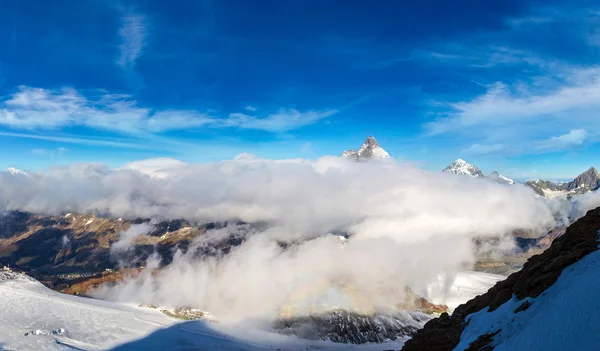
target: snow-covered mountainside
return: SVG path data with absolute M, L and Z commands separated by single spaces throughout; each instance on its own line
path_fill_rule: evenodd
M 473 177 L 484 177 L 484 176 L 480 169 L 464 160 L 459 158 L 443 170 L 443 172 L 451 173 L 459 175 L 467 175 Z
M 502 175 L 499 172 L 495 171 L 491 173 L 485 178 L 487 178 L 497 183 L 502 184 L 512 185 L 515 184 L 515 181 L 509 178 Z
M 390 158 L 389 154 L 381 147 L 374 137 L 369 136 L 363 144 L 358 150 L 347 150 L 342 153 L 340 157 L 351 159 L 355 161 L 360 161 L 372 159 L 386 159 Z
M 439 351 L 486 350 L 538 350 L 542 351 L 575 350 L 600 350 L 600 340 L 597 335 L 600 316 L 597 312 L 598 301 L 596 292 L 600 290 L 600 282 L 597 278 L 600 274 L 600 207 L 589 212 L 569 227 L 564 235 L 556 239 L 549 248 L 541 254 L 531 257 L 521 270 L 500 282 L 487 292 L 458 307 L 452 315 L 444 314 L 430 322 L 404 345 L 402 351 L 433 350 Z
M 209 320 L 183 321 L 168 316 L 155 309 L 62 294 L 52 291 L 33 279 L 21 274 L 0 271 L 0 349 L 15 350 L 144 350 L 171 350 L 175 349 L 196 350 L 246 350 L 250 351 L 267 350 L 345 350 L 349 345 L 315 340 L 306 340 L 270 332 L 215 323 Z M 353 345 L 353 350 L 399 349 L 406 338 L 381 344 Z
M 155 309 L 138 306 L 61 294 L 47 288 L 34 279 L 20 273 L 13 273 L 0 270 L 0 338 L 3 348 L 21 350 L 68 350 L 72 349 L 159 350 L 172 349 L 184 344 L 186 349 L 211 350 L 269 350 L 274 349 L 289 350 L 345 350 L 349 345 L 338 342 L 353 342 L 352 350 L 399 349 L 409 336 L 424 325 L 432 316 L 418 312 L 398 312 L 388 315 L 362 316 L 342 311 L 279 321 L 275 326 L 277 333 L 220 323 L 213 323 L 211 319 L 184 322 L 170 317 Z M 468 294 L 479 294 L 488 289 L 495 277 L 481 273 L 467 272 L 459 276 L 449 294 L 457 298 L 456 292 L 462 291 Z

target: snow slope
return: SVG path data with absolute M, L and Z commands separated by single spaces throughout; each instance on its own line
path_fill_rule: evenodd
M 21 350 L 104 350 L 108 349 L 125 350 L 246 350 L 251 351 L 279 349 L 284 350 L 344 350 L 350 347 L 354 350 L 400 349 L 403 341 L 379 344 L 350 345 L 319 341 L 312 341 L 258 330 L 218 324 L 207 321 L 192 321 L 184 322 L 167 316 L 156 310 L 118 303 L 61 294 L 48 289 L 38 282 L 24 275 L 0 272 L 0 349 Z
M 498 172 L 494 171 L 487 176 L 487 178 L 497 183 L 502 184 L 512 185 L 515 184 L 515 181 L 509 178 L 502 175 Z
M 599 303 L 597 294 L 600 289 L 600 250 L 587 255 L 578 262 L 563 270 L 557 281 L 537 298 L 526 298 L 532 305 L 525 310 L 517 313 L 513 312 L 526 300 L 517 301 L 514 297 L 492 312 L 485 309 L 470 315 L 468 325 L 463 332 L 459 343 L 454 350 L 459 351 L 465 350 L 480 335 L 493 333 L 500 330 L 491 344 L 496 351 L 527 350 L 531 351 L 574 350 L 600 350 L 600 339 L 598 333 L 600 326 L 600 315 L 597 311 Z

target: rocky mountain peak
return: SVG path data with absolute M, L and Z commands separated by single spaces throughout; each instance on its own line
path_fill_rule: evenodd
M 480 169 L 473 165 L 460 158 L 459 158 L 443 170 L 443 172 L 456 174 L 459 175 L 467 175 L 473 177 L 484 177 L 484 176 Z
M 386 159 L 390 157 L 388 153 L 382 148 L 374 137 L 369 136 L 358 150 L 347 150 L 342 153 L 340 157 L 349 158 L 357 162 L 359 161 L 371 159 Z
M 568 185 L 567 190 L 576 190 L 581 188 L 585 188 L 587 190 L 597 190 L 600 186 L 600 173 L 593 167 L 589 168 L 589 169 L 578 176 L 571 182 Z
M 376 139 L 372 136 L 368 136 L 365 141 L 363 145 L 363 146 L 365 145 L 368 147 L 380 147 L 379 144 Z

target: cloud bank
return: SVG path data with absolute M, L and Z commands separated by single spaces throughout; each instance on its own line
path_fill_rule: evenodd
M 285 132 L 316 123 L 339 112 L 333 109 L 300 111 L 296 109 L 281 109 L 277 112 L 261 116 L 252 115 L 245 113 L 233 113 L 223 116 L 191 110 L 173 109 L 159 110 L 142 106 L 129 94 L 114 94 L 103 91 L 97 91 L 93 94 L 86 94 L 71 88 L 64 88 L 57 90 L 20 86 L 16 92 L 0 100 L 0 125 L 15 129 L 34 130 L 56 130 L 68 127 L 79 126 L 131 135 L 152 134 L 200 128 L 234 128 L 260 130 L 275 133 Z M 9 133 L 14 136 L 19 136 L 19 133 Z
M 0 209 L 48 213 L 75 212 L 95 212 L 118 217 L 158 217 L 166 219 L 184 218 L 199 222 L 240 221 L 251 225 L 231 225 L 197 238 L 186 253 L 178 252 L 171 264 L 157 273 L 159 258 L 152 259 L 138 278 L 99 292 L 99 296 L 120 300 L 151 303 L 167 306 L 194 306 L 211 312 L 223 319 L 240 320 L 272 320 L 278 316 L 337 308 L 369 313 L 401 302 L 406 284 L 421 293 L 441 275 L 451 275 L 473 262 L 472 238 L 477 237 L 502 236 L 516 229 L 546 230 L 555 223 L 556 208 L 524 186 L 504 186 L 483 180 L 421 170 L 409 165 L 393 162 L 359 164 L 335 157 L 325 157 L 314 161 L 300 160 L 265 160 L 249 157 L 241 157 L 234 160 L 202 165 L 178 164 L 166 176 L 157 177 L 132 169 L 111 170 L 102 165 L 86 164 L 22 175 L 0 174 Z M 197 256 L 201 249 L 232 235 L 242 239 L 243 243 L 224 255 Z M 118 250 L 126 249 L 129 240 L 150 228 L 137 228 L 120 240 Z M 350 239 L 342 245 L 335 233 L 349 233 Z M 577 211 L 582 211 L 594 201 L 590 196 Z

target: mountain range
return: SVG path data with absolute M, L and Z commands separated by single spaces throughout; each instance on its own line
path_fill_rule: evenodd
M 460 158 L 442 170 L 442 172 L 473 177 L 476 178 L 483 178 L 488 179 L 500 184 L 504 184 L 511 185 L 517 183 L 511 179 L 500 174 L 499 172 L 495 171 L 491 173 L 487 176 L 484 176 L 483 172 L 477 167 L 471 164 Z
M 592 167 L 576 177 L 573 181 L 561 183 L 545 180 L 533 180 L 525 182 L 524 185 L 530 188 L 538 195 L 548 198 L 562 196 L 566 197 L 583 194 L 590 191 L 594 191 L 600 189 L 600 173 L 593 167 Z M 483 178 L 491 180 L 501 184 L 514 185 L 515 181 L 502 175 L 496 171 L 492 172 L 488 176 L 484 176 L 483 172 L 477 167 L 460 158 L 441 171 L 443 172 L 478 178 Z
M 589 191 L 594 191 L 600 189 L 600 174 L 593 166 L 591 168 L 579 175 L 571 182 L 560 183 L 544 180 L 535 180 L 526 182 L 525 185 L 530 187 L 539 195 L 547 197 L 553 197 L 563 195 L 567 196 L 581 194 L 585 193 Z

